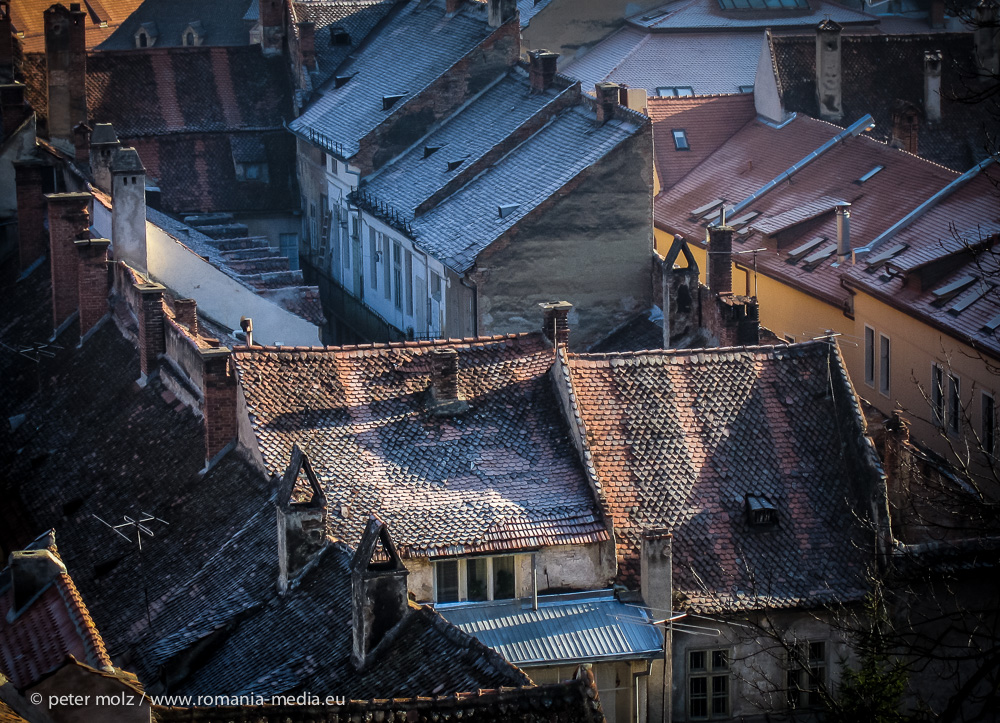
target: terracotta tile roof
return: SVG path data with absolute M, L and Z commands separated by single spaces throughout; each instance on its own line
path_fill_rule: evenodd
M 88 49 L 92 49 L 108 38 L 116 29 L 140 4 L 142 0 L 103 0 L 99 2 L 82 1 L 87 12 L 86 43 Z M 51 0 L 16 0 L 11 5 L 11 16 L 15 31 L 24 34 L 21 40 L 24 53 L 33 53 L 44 52 L 44 27 L 43 12 L 54 4 Z
M 840 285 L 840 271 L 831 267 L 834 255 L 806 264 L 807 255 L 792 263 L 791 253 L 813 239 L 825 239 L 813 250 L 824 250 L 837 237 L 833 205 L 841 200 L 852 203 L 851 234 L 853 247 L 863 246 L 958 176 L 955 172 L 863 136 L 844 140 L 794 174 L 792 183 L 782 182 L 727 221 L 738 224 L 733 250 L 766 248 L 768 252 L 757 254 L 757 270 L 838 307 L 848 295 Z M 656 226 L 704 246 L 709 213 L 698 217 L 691 212 L 722 198 L 731 206 L 745 199 L 843 131 L 831 124 L 799 116 L 779 129 L 758 120 L 746 125 L 701 164 L 672 187 L 660 193 L 653 204 Z M 858 181 L 877 166 L 884 168 L 862 184 Z M 746 222 L 736 223 L 749 212 L 759 214 Z
M 741 128 L 756 117 L 752 93 L 694 97 L 662 98 L 649 98 L 647 110 L 653 124 L 655 165 L 663 190 L 670 187 L 698 166 Z M 689 150 L 678 150 L 671 131 L 679 129 L 685 131 Z
M 0 574 L 0 670 L 17 688 L 24 689 L 63 665 L 68 654 L 96 668 L 111 668 L 111 662 L 101 637 L 78 590 L 69 574 L 62 572 L 41 591 L 40 595 L 19 611 L 13 610 L 13 594 L 11 568 L 7 567 Z M 38 540 L 27 549 L 48 549 L 58 561 L 58 552 L 54 546 L 54 537 L 49 533 Z
M 873 560 L 871 536 L 856 519 L 856 511 L 866 509 L 859 476 L 844 458 L 857 455 L 867 463 L 867 475 L 882 475 L 873 447 L 863 435 L 860 411 L 837 354 L 823 341 L 783 347 L 760 347 L 606 355 L 569 355 L 567 362 L 576 406 L 615 527 L 621 579 L 636 584 L 643 528 L 667 529 L 673 533 L 673 585 L 692 610 L 714 612 L 748 608 L 808 606 L 863 597 L 866 564 Z M 748 524 L 745 495 L 763 495 L 777 508 L 778 523 L 760 528 Z M 853 437 L 841 438 L 846 428 Z
M 942 51 L 941 122 L 929 123 L 921 119 L 918 135 L 918 155 L 962 172 L 988 155 L 985 145 L 988 130 L 994 127 L 1000 112 L 1000 101 L 994 97 L 975 104 L 962 103 L 953 99 L 967 96 L 972 90 L 975 64 L 974 34 L 965 32 L 895 35 L 843 35 L 841 44 L 843 76 L 842 101 L 846 123 L 868 112 L 877 121 L 871 137 L 887 142 L 892 138 L 892 112 L 896 101 L 904 101 L 919 109 L 924 109 L 924 52 Z M 816 39 L 812 36 L 775 36 L 771 40 L 780 93 L 785 110 L 818 116 L 816 85 Z M 893 73 L 881 72 L 886 67 L 893 67 Z
M 608 539 L 599 509 L 570 442 L 548 374 L 554 351 L 539 333 L 473 340 L 458 340 L 338 349 L 236 349 L 234 357 L 254 433 L 267 470 L 282 471 L 296 442 L 309 456 L 327 495 L 332 533 L 344 542 L 359 539 L 370 512 L 389 523 L 402 555 L 439 555 L 532 548 L 544 545 L 588 543 Z M 459 352 L 458 386 L 470 409 L 457 417 L 436 417 L 428 413 L 425 402 L 430 382 L 430 352 L 447 346 Z

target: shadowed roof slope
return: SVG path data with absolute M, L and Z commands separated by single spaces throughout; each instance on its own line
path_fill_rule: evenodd
M 548 373 L 554 352 L 539 332 L 514 336 L 336 349 L 240 348 L 233 353 L 255 438 L 266 468 L 276 475 L 283 470 L 295 443 L 308 455 L 328 499 L 330 531 L 340 540 L 359 540 L 371 512 L 388 522 L 402 557 L 523 549 L 542 545 L 587 543 L 608 539 L 600 511 L 568 435 Z M 453 347 L 458 353 L 458 389 L 470 410 L 455 417 L 433 417 L 426 405 L 431 377 L 431 351 Z
M 866 564 L 874 560 L 873 533 L 864 529 L 855 515 L 870 516 L 871 505 L 861 488 L 873 481 L 858 475 L 850 460 L 859 460 L 868 475 L 882 475 L 871 442 L 864 437 L 858 404 L 837 355 L 825 341 L 789 346 L 604 355 L 569 355 L 567 361 L 576 406 L 615 527 L 621 578 L 636 583 L 643 528 L 669 529 L 673 535 L 673 587 L 686 597 L 685 607 L 707 612 L 767 607 L 797 607 L 859 599 L 865 592 Z M 778 510 L 776 526 L 751 527 L 746 512 L 746 495 L 764 496 Z
M 179 47 L 183 46 L 182 35 L 193 22 L 205 46 L 228 46 L 248 45 L 250 24 L 243 20 L 249 6 L 258 4 L 258 0 L 173 0 L 146 0 L 120 24 L 116 31 L 99 46 L 99 51 L 136 49 L 135 35 L 143 24 L 153 23 L 156 31 L 155 47 Z

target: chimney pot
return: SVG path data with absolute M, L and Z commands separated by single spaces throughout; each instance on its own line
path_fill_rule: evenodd
M 820 117 L 824 120 L 838 122 L 843 119 L 842 98 L 841 35 L 842 26 L 826 18 L 818 25 L 816 39 L 816 90 Z
M 407 569 L 402 563 L 384 522 L 372 514 L 351 564 L 352 590 L 353 664 L 361 671 L 367 664 L 369 655 L 385 637 L 405 616 L 409 608 L 407 592 Z
M 460 397 L 458 386 L 459 355 L 455 349 L 451 348 L 433 350 L 430 354 L 431 370 L 431 383 L 430 392 L 432 413 L 436 416 L 451 416 L 466 411 L 468 407 L 467 403 Z
M 112 152 L 110 167 L 113 207 L 112 205 L 112 241 L 114 246 L 116 259 L 124 261 L 143 274 L 147 273 L 145 172 L 135 148 L 121 148 Z
M 59 4 L 53 5 L 44 11 L 44 37 L 45 41 L 48 118 L 48 131 L 51 140 L 68 152 L 75 152 L 73 130 L 78 123 L 87 122 L 88 114 L 86 98 L 86 37 L 85 14 L 81 12 L 79 3 L 72 3 L 69 10 Z
M 498 28 L 513 19 L 517 12 L 516 0 L 488 0 L 488 25 L 493 28 Z
M 279 571 L 278 588 L 283 594 L 307 566 L 326 545 L 327 500 L 306 455 L 294 444 L 289 464 L 279 485 L 277 497 L 277 506 Z M 303 472 L 310 489 L 310 496 L 308 500 L 296 501 L 293 496 L 297 482 Z
M 241 317 L 240 325 L 246 337 L 246 346 L 253 346 L 253 326 L 252 319 L 247 317 Z
M 596 112 L 598 125 L 602 125 L 612 118 L 613 118 L 615 109 L 619 104 L 621 88 L 617 84 L 608 82 L 603 82 L 595 85 L 597 100 Z
M 24 550 L 12 552 L 10 559 L 10 569 L 13 597 L 13 610 L 15 614 L 20 613 L 31 600 L 66 571 L 65 565 L 50 549 Z
M 708 287 L 714 294 L 732 294 L 732 240 L 734 229 L 728 226 L 717 226 L 709 229 L 708 264 L 707 275 Z
M 838 263 L 843 264 L 848 258 L 852 256 L 852 247 L 850 235 L 850 203 L 842 203 L 837 205 L 836 210 L 837 234 L 837 257 Z
M 186 326 L 192 335 L 197 336 L 198 332 L 197 303 L 195 299 L 174 299 L 174 306 L 175 320 L 180 324 Z
M 300 60 L 303 66 L 310 70 L 315 70 L 317 66 L 316 62 L 315 47 L 315 22 L 301 22 L 297 25 L 299 32 L 299 46 Z
M 938 51 L 926 51 L 924 55 L 924 97 L 925 117 L 928 122 L 935 123 L 941 121 L 941 87 L 942 65 L 942 53 Z
M 540 305 L 544 312 L 543 329 L 543 335 L 555 346 L 568 346 L 569 336 L 568 312 L 573 308 L 572 304 L 566 301 L 541 303 Z
M 214 464 L 228 449 L 238 434 L 237 413 L 237 389 L 235 375 L 230 363 L 231 350 L 225 347 L 217 346 L 201 350 L 202 364 L 202 406 L 206 453 L 206 469 Z M 218 340 L 205 340 L 210 342 L 215 341 L 218 345 Z
M 556 71 L 559 54 L 544 49 L 540 50 L 529 51 L 529 81 L 532 92 L 541 92 L 551 87 Z

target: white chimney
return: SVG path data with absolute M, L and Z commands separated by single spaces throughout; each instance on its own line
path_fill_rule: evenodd
M 837 258 L 838 264 L 844 264 L 848 258 L 852 256 L 852 249 L 850 235 L 850 208 L 851 204 L 845 202 L 837 205 L 836 209 L 837 229 Z
M 924 55 L 924 81 L 925 117 L 928 122 L 939 122 L 941 118 L 941 91 L 942 55 L 940 51 L 926 51 Z

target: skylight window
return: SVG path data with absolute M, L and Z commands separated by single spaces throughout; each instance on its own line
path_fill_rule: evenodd
M 723 199 L 716 199 L 691 211 L 690 216 L 699 217 L 715 209 L 724 203 Z
M 858 179 L 857 183 L 862 184 L 869 180 L 882 170 L 885 168 L 881 165 L 877 165 Z
M 868 262 L 866 269 L 867 273 L 874 273 L 887 262 L 909 248 L 907 244 L 902 243 L 893 246 L 872 258 Z
M 690 149 L 689 143 L 684 129 L 672 129 L 672 134 L 676 150 L 683 151 L 691 150 Z
M 672 86 L 668 87 L 657 87 L 656 91 L 659 97 L 688 97 L 694 95 L 693 88 L 689 86 Z

